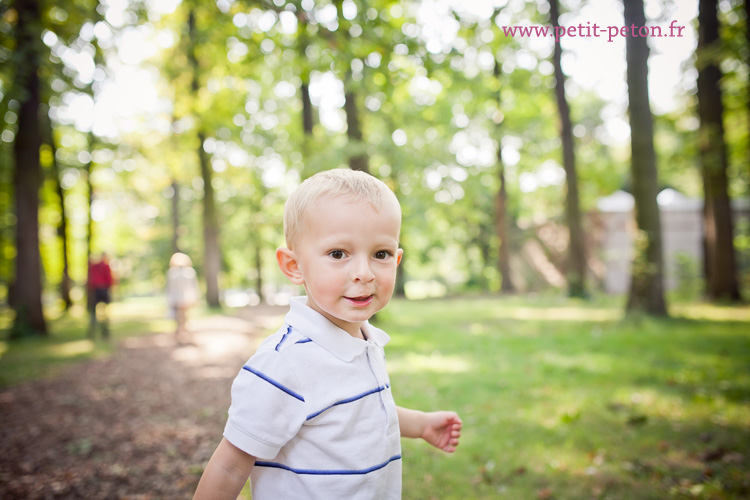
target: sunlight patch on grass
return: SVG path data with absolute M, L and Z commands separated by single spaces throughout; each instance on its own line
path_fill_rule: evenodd
M 494 316 L 498 318 L 521 320 L 554 321 L 571 321 L 604 322 L 615 321 L 622 318 L 622 311 L 618 309 L 602 309 L 575 307 L 550 307 L 546 308 L 526 307 L 519 307 L 505 308 L 495 311 Z
M 594 353 L 581 353 L 574 355 L 565 355 L 551 351 L 543 351 L 536 354 L 535 358 L 540 364 L 544 364 L 568 370 L 578 370 L 587 372 L 600 374 L 612 372 L 612 356 L 598 355 Z
M 110 317 L 115 320 L 123 318 L 132 319 L 138 318 L 149 319 L 154 319 L 161 318 L 168 319 L 168 309 L 165 298 L 159 297 L 139 297 L 137 298 L 130 298 L 124 301 L 112 303 L 109 307 Z
M 170 333 L 174 331 L 174 321 L 169 319 L 154 319 L 141 322 L 140 331 L 136 331 L 136 325 L 139 323 L 135 321 L 124 321 L 120 324 L 114 323 L 114 330 L 118 332 L 123 329 L 123 336 L 128 335 L 148 334 L 155 333 Z
M 95 347 L 94 342 L 88 339 L 84 339 L 82 340 L 72 341 L 49 346 L 45 349 L 48 353 L 50 357 L 57 358 L 70 358 L 94 352 Z
M 705 303 L 681 303 L 670 305 L 670 313 L 677 317 L 683 317 L 688 319 L 720 321 L 743 321 L 750 322 L 750 307 L 723 306 Z
M 474 335 L 482 335 L 486 333 L 487 333 L 487 326 L 481 323 L 472 323 L 468 328 L 467 330 L 469 334 Z
M 652 415 L 662 415 L 677 421 L 681 420 L 687 411 L 685 399 L 679 395 L 675 394 L 667 394 L 662 390 L 642 388 L 628 386 L 619 388 L 613 393 L 613 397 L 609 404 L 610 411 L 628 413 L 641 413 L 646 412 Z
M 388 361 L 388 371 L 391 373 L 416 373 L 425 372 L 448 373 L 461 373 L 469 371 L 472 367 L 471 363 L 462 357 L 456 356 L 444 355 L 438 352 L 434 352 L 428 355 L 424 355 L 413 353 L 408 353 L 403 357 Z

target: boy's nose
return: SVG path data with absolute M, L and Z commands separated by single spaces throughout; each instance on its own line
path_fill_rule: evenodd
M 374 274 L 370 266 L 368 259 L 364 258 L 356 259 L 353 277 L 354 281 L 368 282 L 374 280 Z

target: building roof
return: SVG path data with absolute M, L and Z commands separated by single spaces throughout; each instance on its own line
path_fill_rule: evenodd
M 702 199 L 689 197 L 671 188 L 666 188 L 657 195 L 657 202 L 661 210 L 666 211 L 693 211 L 702 209 L 703 203 Z M 632 211 L 634 207 L 634 199 L 632 194 L 619 190 L 609 196 L 601 198 L 596 202 L 597 209 L 601 212 L 610 213 L 619 213 Z

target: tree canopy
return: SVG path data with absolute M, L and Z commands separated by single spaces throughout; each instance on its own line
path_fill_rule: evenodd
M 570 247 L 589 256 L 587 285 L 595 289 L 601 281 L 589 215 L 598 199 L 620 189 L 637 190 L 630 163 L 641 166 L 630 146 L 625 78 L 625 41 L 639 41 L 659 47 L 650 59 L 661 58 L 648 82 L 654 108 L 653 139 L 658 181 L 646 181 L 650 190 L 672 187 L 689 196 L 703 197 L 699 149 L 696 54 L 698 2 L 665 2 L 647 7 L 643 25 L 668 28 L 673 20 L 685 30 L 680 38 L 562 37 L 556 59 L 554 37 L 508 36 L 508 27 L 550 25 L 550 4 L 547 0 L 486 2 L 365 0 L 181 1 L 98 2 L 91 0 L 17 0 L 0 8 L 0 224 L 0 290 L 11 304 L 20 295 L 17 263 L 27 256 L 15 238 L 18 226 L 35 226 L 14 205 L 23 193 L 13 179 L 29 162 L 13 152 L 27 137 L 29 50 L 39 56 L 34 76 L 39 79 L 38 125 L 40 172 L 37 231 L 43 289 L 54 298 L 68 274 L 74 283 L 72 298 L 79 301 L 91 252 L 106 251 L 112 256 L 122 293 L 141 294 L 160 292 L 169 255 L 178 249 L 191 255 L 208 289 L 208 301 L 216 306 L 224 290 L 238 288 L 272 292 L 285 284 L 275 269 L 274 249 L 283 243 L 281 215 L 286 195 L 305 177 L 326 168 L 365 168 L 391 186 L 403 204 L 404 292 L 413 297 L 473 290 L 498 291 L 515 277 L 521 290 L 537 290 L 551 285 L 565 289 Z M 719 40 L 710 50 L 721 68 L 726 142 L 727 194 L 732 198 L 748 196 L 749 67 L 746 10 L 738 0 L 718 4 Z M 561 1 L 554 14 L 561 26 L 625 25 L 622 2 Z M 582 214 L 583 231 L 565 232 L 566 179 L 557 109 L 563 94 L 570 111 L 565 133 L 574 143 L 577 203 Z M 748 221 L 741 219 L 734 240 L 740 285 L 747 285 Z M 510 271 L 501 269 L 501 238 L 507 239 Z M 23 19 L 33 2 L 39 8 L 29 33 Z M 681 54 L 680 64 L 664 69 L 670 54 Z M 567 83 L 556 94 L 556 67 Z M 553 268 L 546 275 L 539 259 Z M 499 213 L 507 228 L 499 232 Z M 591 54 L 606 55 L 592 64 Z

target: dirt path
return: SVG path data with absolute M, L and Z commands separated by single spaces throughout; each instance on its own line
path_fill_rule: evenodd
M 236 317 L 217 316 L 190 323 L 195 335 L 195 346 L 176 346 L 171 336 L 157 335 L 126 339 L 118 347 L 113 356 L 72 366 L 55 378 L 30 382 L 0 391 L 0 499 L 183 499 L 191 497 L 203 467 L 220 439 L 228 406 L 231 380 L 268 331 L 279 327 L 286 307 L 256 307 L 244 310 Z

